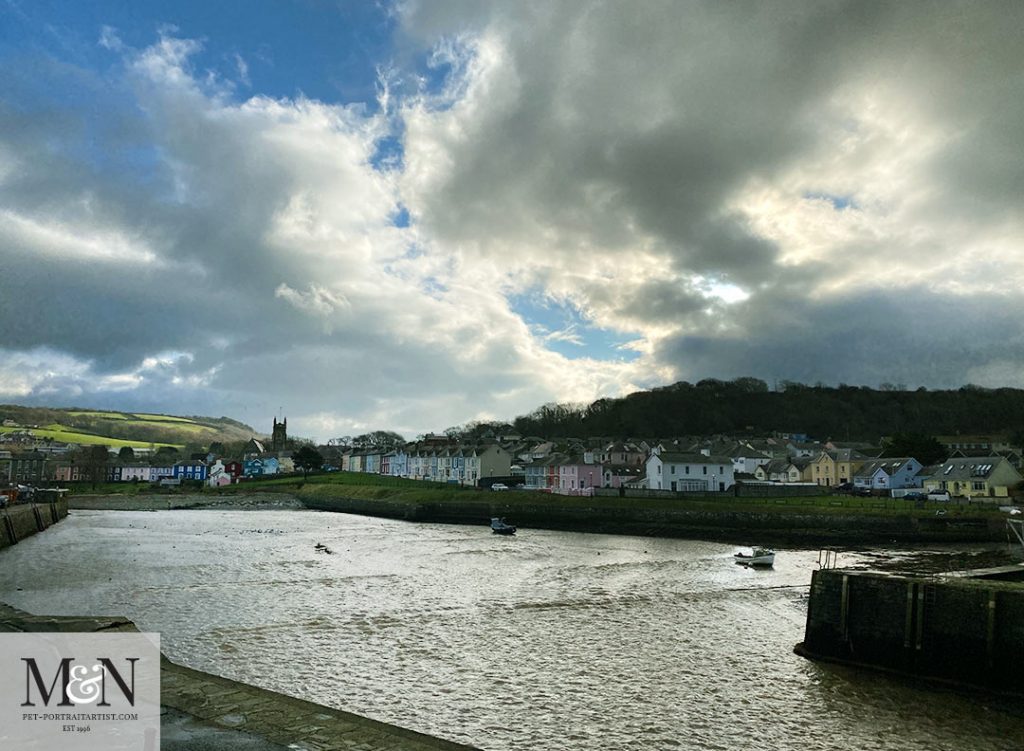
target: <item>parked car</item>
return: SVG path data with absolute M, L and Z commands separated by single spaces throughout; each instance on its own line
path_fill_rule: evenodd
M 911 500 L 915 501 L 920 500 L 925 500 L 927 496 L 923 493 L 917 492 L 910 492 L 912 493 L 907 493 L 902 496 L 904 500 Z
M 495 483 L 491 485 L 491 491 L 505 491 L 509 490 L 508 486 L 503 483 Z

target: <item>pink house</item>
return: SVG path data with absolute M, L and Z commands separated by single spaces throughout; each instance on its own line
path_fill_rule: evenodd
M 603 486 L 602 468 L 600 464 L 587 464 L 577 457 L 559 465 L 559 478 L 558 489 L 564 491 L 571 491 Z

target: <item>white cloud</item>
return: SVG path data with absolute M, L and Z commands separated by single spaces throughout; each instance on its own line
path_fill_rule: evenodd
M 240 99 L 235 81 L 251 86 L 246 59 L 230 52 L 232 82 L 192 67 L 202 44 L 165 29 L 151 47 L 133 51 L 106 27 L 99 43 L 125 59 L 103 87 L 127 97 L 104 143 L 86 144 L 73 119 L 0 124 L 0 251 L 17 260 L 17 285 L 0 278 L 0 321 L 30 314 L 34 329 L 6 326 L 0 345 L 23 366 L 4 383 L 17 398 L 145 399 L 159 382 L 163 409 L 194 413 L 199 403 L 261 424 L 282 407 L 300 434 L 391 428 L 413 434 L 484 416 L 514 417 L 550 400 L 585 401 L 683 378 L 746 375 L 833 381 L 862 379 L 933 383 L 1009 378 L 1021 354 L 983 349 L 1016 346 L 1008 322 L 1022 306 L 1024 219 L 1019 205 L 1021 52 L 1007 35 L 1021 11 L 980 7 L 968 14 L 924 4 L 825 4 L 780 14 L 775 7 L 675 2 L 634 4 L 409 2 L 396 5 L 402 60 L 428 59 L 432 74 L 381 63 L 375 107 L 260 95 Z M 529 293 L 573 309 L 580 322 L 555 330 L 522 319 L 508 300 Z M 139 170 L 96 167 L 94 153 L 120 154 L 122 136 L 149 161 Z M 854 357 L 898 328 L 903 355 L 884 362 Z M 593 357 L 593 332 L 612 332 L 629 342 Z M 385 138 L 402 138 L 403 157 L 379 161 L 377 150 Z M 958 320 L 978 324 L 968 358 Z M 60 278 L 63 294 L 45 302 L 39 291 Z M 551 351 L 556 343 L 577 345 L 578 358 Z M 404 207 L 410 226 L 393 224 Z

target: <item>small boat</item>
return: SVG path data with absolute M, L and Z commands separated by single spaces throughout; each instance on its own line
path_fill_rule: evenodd
M 746 566 L 767 567 L 772 567 L 774 563 L 775 554 L 774 550 L 758 547 L 754 547 L 749 555 L 741 551 L 733 555 L 735 563 Z
M 503 535 L 514 535 L 516 532 L 516 527 L 507 523 L 504 518 L 495 517 L 491 519 L 491 525 L 492 533 Z

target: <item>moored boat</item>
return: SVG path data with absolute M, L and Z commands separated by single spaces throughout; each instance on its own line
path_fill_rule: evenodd
M 504 518 L 495 517 L 491 519 L 491 529 L 494 534 L 507 535 L 514 535 L 516 531 L 516 527 L 507 523 Z
M 740 565 L 762 567 L 770 567 L 774 565 L 775 554 L 774 550 L 760 547 L 754 547 L 749 554 L 742 551 L 737 552 L 733 557 L 735 562 Z

